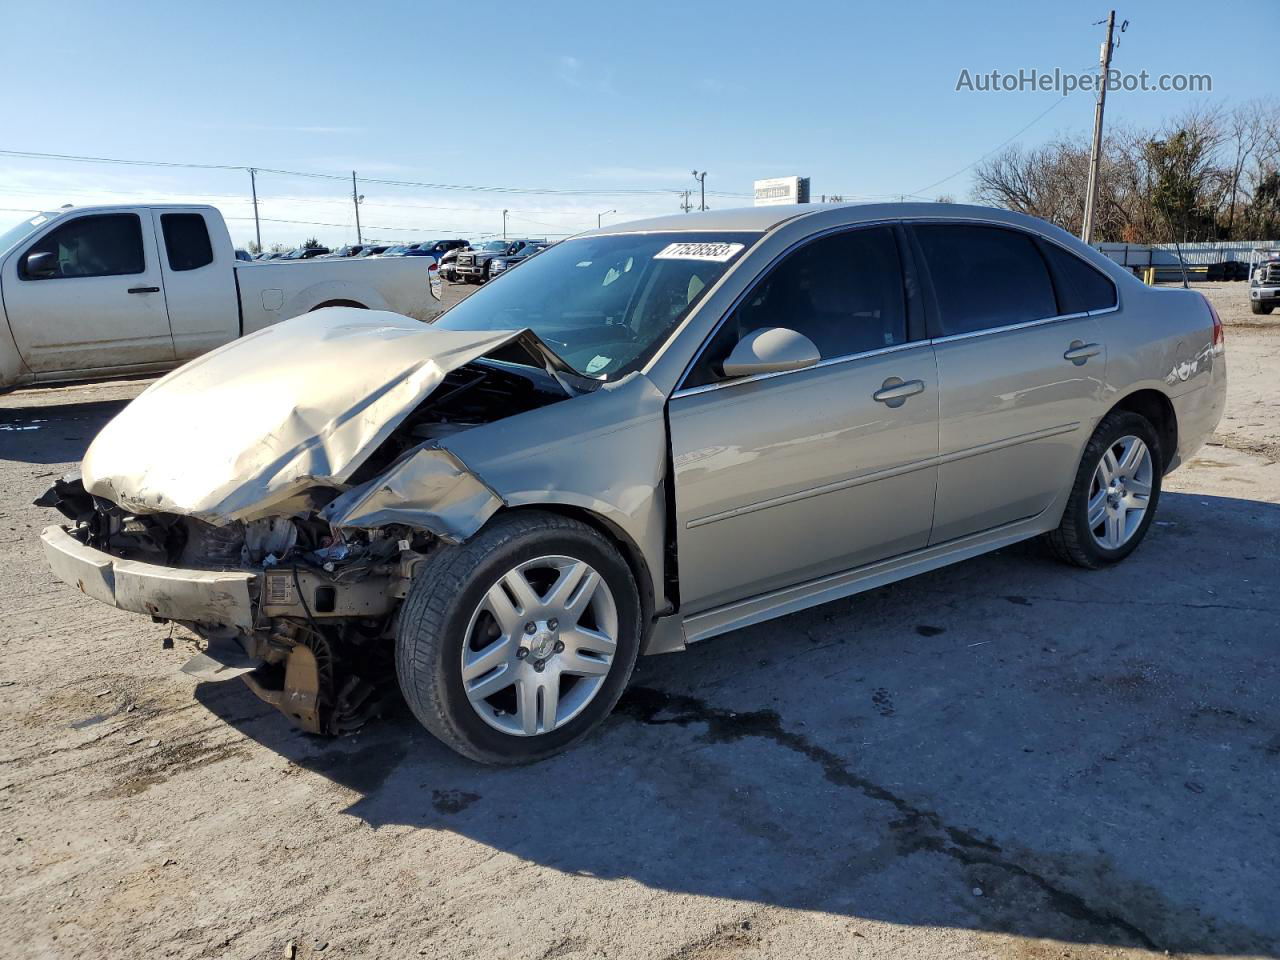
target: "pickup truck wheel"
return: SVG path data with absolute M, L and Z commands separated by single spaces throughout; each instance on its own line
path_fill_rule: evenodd
M 1272 312 L 1273 307 L 1269 305 L 1265 306 L 1259 301 L 1254 300 L 1250 302 L 1251 310 L 1253 314 L 1264 315 L 1268 315 Z
M 1093 570 L 1119 562 L 1130 554 L 1143 539 L 1155 515 L 1161 490 L 1164 460 L 1156 431 L 1144 417 L 1128 411 L 1114 411 L 1103 418 L 1087 444 L 1059 527 L 1046 536 L 1050 548 L 1062 561 Z
M 609 542 L 591 527 L 569 518 L 536 510 L 500 514 L 476 535 L 458 546 L 441 546 L 420 565 L 401 613 L 396 636 L 396 664 L 400 687 L 412 712 L 428 731 L 457 752 L 477 762 L 508 765 L 536 761 L 560 752 L 588 734 L 612 710 L 628 681 L 638 653 L 641 631 L 639 595 L 629 567 Z

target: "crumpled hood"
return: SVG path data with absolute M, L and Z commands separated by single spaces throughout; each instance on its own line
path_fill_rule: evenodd
M 266 328 L 192 361 L 153 384 L 104 427 L 92 443 L 81 466 L 87 491 L 138 513 L 171 512 L 221 524 L 252 515 L 310 486 L 340 486 L 394 429 L 453 370 L 523 337 L 545 355 L 545 347 L 528 331 L 454 331 L 437 328 L 394 313 L 339 307 L 322 309 Z

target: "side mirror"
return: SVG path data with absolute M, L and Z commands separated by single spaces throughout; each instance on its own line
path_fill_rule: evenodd
M 24 269 L 25 276 L 30 279 L 47 279 L 57 277 L 60 273 L 58 260 L 54 252 L 45 251 L 31 253 L 26 257 Z
M 799 332 L 785 328 L 769 327 L 756 330 L 743 337 L 735 346 L 722 366 L 726 377 L 739 377 L 799 369 L 815 365 L 821 360 L 820 352 L 810 339 Z

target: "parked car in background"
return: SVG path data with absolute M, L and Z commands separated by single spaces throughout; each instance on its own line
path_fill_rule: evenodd
M 331 253 L 328 247 L 318 246 L 320 247 L 301 247 L 293 250 L 286 254 L 282 255 L 280 259 L 287 260 L 305 260 L 317 258 Z
M 234 252 L 235 259 L 242 261 L 252 261 L 255 259 L 253 254 L 252 254 L 247 250 L 240 248 L 236 248 Z
M 334 258 L 347 258 L 359 256 L 361 252 L 366 248 L 361 244 L 351 244 L 342 246 L 327 256 Z
M 379 244 L 366 245 L 362 251 L 356 255 L 359 258 L 379 257 L 389 249 L 391 245 Z
M 544 243 L 531 243 L 514 254 L 497 256 L 491 259 L 489 263 L 489 274 L 491 278 L 525 260 L 547 249 L 551 244 L 543 242 Z
M 310 263 L 237 260 L 222 216 L 214 207 L 183 205 L 130 205 L 62 210 L 28 218 L 0 236 L 0 388 L 42 382 L 164 371 L 247 333 L 323 306 L 338 305 L 397 311 L 427 321 L 441 312 L 429 271 L 421 261 L 358 263 L 353 260 L 314 260 Z
M 528 246 L 541 244 L 545 244 L 546 240 L 513 239 L 488 241 L 479 247 L 460 251 L 452 269 L 459 278 L 467 282 L 482 283 L 488 280 L 490 275 L 490 261 L 496 256 L 509 257 L 517 255 Z
M 335 733 L 360 722 L 389 660 L 413 715 L 447 746 L 483 763 L 524 763 L 562 751 L 600 724 L 624 692 L 638 653 L 660 653 L 1040 536 L 1060 559 L 1090 570 L 1124 561 L 1152 527 L 1164 475 L 1191 457 L 1220 422 L 1227 385 L 1221 321 L 1204 297 L 1190 290 L 1150 287 L 1058 227 L 1008 211 L 953 204 L 801 205 L 667 216 L 564 239 L 429 323 L 338 309 L 271 327 L 159 382 L 118 414 L 91 443 L 79 479 L 61 480 L 40 500 L 69 518 L 42 535 L 54 575 L 86 595 L 155 620 L 176 620 L 208 639 L 207 671 L 235 675 L 309 731 Z M 1140 589 L 1141 576 L 1100 581 L 1093 590 Z M 1194 522 L 1173 549 L 1194 549 Z
M 1251 313 L 1268 316 L 1280 302 L 1280 249 L 1270 248 L 1258 248 L 1253 251 L 1250 269 L 1250 285 L 1249 289 Z
M 468 247 L 470 242 L 460 239 L 448 239 L 444 240 L 426 241 L 415 245 L 412 255 L 422 255 L 433 256 L 439 263 L 446 253 Z
M 457 282 L 459 279 L 456 272 L 456 260 L 459 254 L 470 247 L 469 243 L 467 247 L 456 248 L 445 253 L 441 256 L 437 262 L 440 275 L 443 279 L 449 282 Z

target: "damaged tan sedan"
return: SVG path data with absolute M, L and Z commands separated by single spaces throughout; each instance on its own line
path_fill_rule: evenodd
M 664 218 L 572 237 L 511 270 L 429 325 L 391 314 L 335 307 L 270 327 L 202 357 L 155 383 L 108 424 L 90 447 L 78 477 L 64 478 L 40 500 L 72 519 L 42 534 L 53 572 L 94 599 L 195 630 L 209 647 L 189 668 L 203 677 L 243 676 L 255 692 L 312 732 L 337 732 L 363 722 L 394 675 L 414 715 L 445 744 L 474 759 L 505 764 L 546 757 L 586 735 L 617 703 L 639 653 L 662 652 L 1043 534 L 1061 558 L 1091 569 L 1120 561 L 1142 541 L 1157 508 L 1162 477 L 1200 445 L 1220 419 L 1226 383 L 1220 322 L 1198 293 L 1151 289 L 1058 229 L 1028 217 L 971 206 L 913 205 L 774 207 Z

